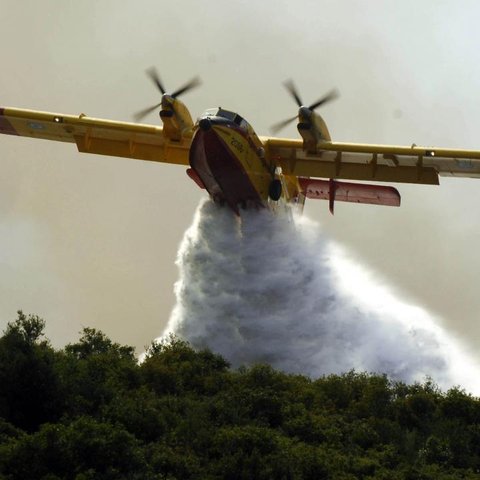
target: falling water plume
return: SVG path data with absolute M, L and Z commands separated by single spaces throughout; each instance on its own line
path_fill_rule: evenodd
M 177 301 L 164 335 L 173 333 L 188 340 L 196 348 L 208 347 L 226 358 L 235 366 L 262 362 L 287 372 L 300 373 L 315 377 L 352 370 L 385 373 L 394 379 L 407 382 L 422 381 L 429 375 L 442 387 L 460 384 L 473 389 L 476 370 L 462 353 L 460 349 L 423 309 L 403 303 L 354 262 L 350 261 L 343 250 L 321 232 L 318 224 L 285 213 L 247 210 L 238 218 L 228 209 L 219 207 L 210 201 L 203 201 L 198 208 L 192 225 L 186 232 L 178 253 L 179 281 L 174 285 Z

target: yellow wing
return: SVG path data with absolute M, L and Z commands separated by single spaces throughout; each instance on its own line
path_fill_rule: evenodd
M 0 133 L 51 140 L 75 143 L 80 152 L 123 157 L 135 159 L 184 165 L 189 165 L 189 151 L 191 138 L 185 138 L 178 142 L 171 142 L 163 136 L 162 127 L 90 118 L 82 114 L 77 116 L 11 108 L 0 108 Z
M 408 147 L 385 145 L 343 143 L 337 142 L 319 142 L 316 154 L 303 151 L 303 141 L 268 137 L 262 137 L 262 141 L 269 160 L 282 167 L 283 173 L 297 176 L 389 182 L 428 184 L 439 184 L 438 175 L 480 178 L 480 151 L 412 146 Z

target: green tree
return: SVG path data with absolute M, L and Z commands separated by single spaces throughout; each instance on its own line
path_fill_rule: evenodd
M 79 341 L 55 352 L 43 336 L 45 322 L 36 316 L 27 316 L 20 312 L 18 319 L 8 325 L 0 341 L 0 479 L 83 480 L 144 479 L 148 480 L 201 479 L 332 479 L 336 480 L 471 479 L 480 477 L 480 401 L 456 387 L 443 394 L 430 378 L 422 384 L 393 383 L 385 376 L 351 371 L 341 375 L 329 375 L 315 380 L 299 375 L 288 375 L 263 364 L 232 370 L 223 358 L 208 350 L 197 351 L 186 341 L 173 337 L 150 348 L 143 363 L 137 363 L 133 348 L 112 342 L 103 332 L 84 328 Z
M 174 336 L 170 336 L 166 341 L 153 343 L 148 350 L 144 361 L 141 366 L 141 371 L 144 383 L 154 390 L 158 394 L 165 394 L 193 392 L 210 395 L 220 391 L 228 379 L 228 362 L 220 356 L 212 353 L 208 348 L 198 352 L 193 349 L 189 343 Z
M 126 478 L 145 478 L 140 475 L 148 473 L 137 439 L 120 427 L 105 423 L 86 417 L 81 417 L 69 424 L 45 424 L 34 434 L 26 435 L 4 447 L 0 451 L 4 465 L 3 470 L 8 478 L 18 478 L 23 480 L 49 478 L 48 475 L 55 475 L 61 478 L 73 479 L 78 478 L 92 478 L 104 480 L 110 480 Z
M 139 387 L 140 379 L 133 347 L 122 346 L 111 341 L 103 332 L 89 328 L 84 328 L 80 340 L 76 343 L 67 345 L 57 363 L 57 370 L 64 389 L 69 415 L 101 415 L 102 409 L 121 393 Z
M 0 340 L 0 416 L 17 427 L 29 431 L 35 431 L 41 423 L 57 420 L 62 415 L 63 401 L 62 390 L 55 371 L 55 364 L 57 355 L 46 340 L 41 340 L 46 322 L 36 316 L 32 315 L 26 316 L 20 310 L 16 321 L 9 323 Z

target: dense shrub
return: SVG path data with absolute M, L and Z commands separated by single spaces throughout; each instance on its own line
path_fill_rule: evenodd
M 101 332 L 86 328 L 77 342 L 57 351 L 43 338 L 44 322 L 40 318 L 19 313 L 18 319 L 8 325 L 0 341 L 0 478 L 7 479 L 194 479 L 435 479 L 480 478 L 480 400 L 457 388 L 442 393 L 431 380 L 413 385 L 391 382 L 386 376 L 352 372 L 315 379 L 279 372 L 266 365 L 258 365 L 232 370 L 223 358 L 207 350 L 195 351 L 187 342 L 174 337 L 150 348 L 143 363 L 138 363 L 132 348 L 114 343 Z

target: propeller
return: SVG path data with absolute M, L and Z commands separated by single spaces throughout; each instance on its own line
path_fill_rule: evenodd
M 295 85 L 292 80 L 287 80 L 289 81 L 284 82 L 284 86 L 293 98 L 300 109 L 304 109 L 308 112 L 312 112 L 319 107 L 326 104 L 335 99 L 338 98 L 339 94 L 335 88 L 318 100 L 307 107 L 305 107 L 301 99 L 297 89 Z M 297 115 L 277 123 L 272 126 L 271 129 L 272 133 L 276 133 L 285 127 L 298 118 L 298 113 Z
M 181 95 L 198 86 L 201 84 L 200 77 L 195 77 L 184 85 L 176 90 L 171 94 L 167 95 L 170 97 L 174 99 Z M 166 90 L 163 84 L 160 79 L 159 75 L 155 67 L 151 67 L 145 72 L 150 78 L 156 86 L 162 95 L 166 95 Z M 138 122 L 150 113 L 158 108 L 162 105 L 162 101 L 152 106 L 142 110 L 134 114 L 134 119 Z

